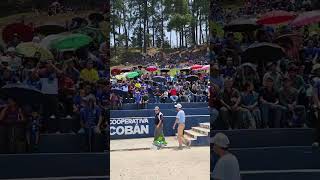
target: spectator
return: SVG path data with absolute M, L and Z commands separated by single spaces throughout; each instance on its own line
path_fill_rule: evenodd
M 94 68 L 93 67 L 93 63 L 92 61 L 88 61 L 86 65 L 86 68 L 83 69 L 80 74 L 80 78 L 84 81 L 86 82 L 93 83 L 97 82 L 99 79 L 98 71 Z
M 246 109 L 249 111 L 248 115 L 248 127 L 251 128 L 261 127 L 262 126 L 261 113 L 258 105 L 258 101 L 259 97 L 258 93 L 254 91 L 254 87 L 252 83 L 250 82 L 246 82 L 244 86 L 244 90 L 241 94 L 241 107 Z

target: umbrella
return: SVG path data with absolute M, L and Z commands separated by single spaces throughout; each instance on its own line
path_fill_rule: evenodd
M 224 31 L 240 32 L 244 32 L 253 31 L 261 27 L 261 25 L 259 25 L 256 23 L 256 19 L 237 19 L 232 21 L 228 24 L 224 26 Z
M 118 80 L 122 80 L 126 79 L 126 75 L 124 74 L 120 74 L 122 75 L 117 75 L 114 77 Z
M 188 68 L 184 68 L 179 70 L 181 71 L 179 72 L 185 72 L 183 71 L 187 72 L 191 70 Z
M 171 70 L 169 69 L 161 69 L 160 72 L 169 72 Z
M 15 98 L 15 99 L 18 103 L 25 104 L 40 104 L 44 102 L 45 96 L 41 91 L 37 90 L 37 89 L 27 85 L 19 83 L 15 84 L 10 84 L 3 86 L 0 90 L 1 93 L 0 94 L 6 97 L 8 97 Z
M 76 17 L 72 19 L 71 25 L 71 29 L 76 29 L 81 27 L 86 26 L 88 25 L 88 21 L 84 18 L 78 17 Z
M 198 70 L 209 70 L 210 69 L 210 65 L 206 65 L 201 68 Z
M 279 45 L 271 43 L 255 43 L 251 45 L 243 52 L 242 57 L 243 60 L 244 58 L 244 61 L 252 62 L 261 61 L 276 61 L 286 56 L 285 52 L 283 50 Z
M 10 24 L 5 27 L 2 32 L 2 39 L 3 39 L 5 43 L 7 43 L 13 40 L 13 39 L 16 33 L 17 34 L 20 40 L 24 42 L 32 41 L 34 34 L 32 27 L 26 25 L 22 23 L 12 23 L 14 24 Z
M 166 82 L 166 78 L 162 76 L 154 76 L 153 79 L 153 81 L 158 82 Z
M 295 41 L 293 40 L 301 37 L 301 35 L 294 33 L 290 33 L 288 34 L 284 34 L 279 36 L 275 38 L 273 42 L 279 44 L 288 44 L 292 46 L 295 43 L 292 41 Z
M 139 76 L 139 73 L 137 72 L 129 72 L 127 75 L 127 77 L 131 79 Z
M 36 43 L 31 42 L 27 42 L 25 43 L 21 43 L 16 47 L 16 51 L 21 54 L 27 57 L 33 58 L 35 54 L 36 53 L 40 53 L 40 60 L 53 60 L 54 58 L 53 54 L 48 50 Z
M 292 20 L 296 17 L 296 14 L 292 12 L 290 12 L 279 10 L 275 10 L 277 11 L 271 11 L 264 14 L 261 17 L 257 22 L 258 24 L 265 25 L 274 25 L 288 22 Z
M 158 70 L 156 66 L 150 66 L 146 68 L 147 71 L 152 72 L 157 71 Z
M 75 33 L 84 34 L 91 37 L 93 40 L 94 41 L 100 44 L 104 42 L 105 42 L 106 38 L 104 34 L 103 34 L 101 29 L 90 27 L 85 27 L 72 31 Z
M 102 14 L 98 13 L 91 13 L 88 17 L 89 20 L 92 21 L 100 22 L 104 20 L 104 16 Z
M 46 37 L 41 40 L 40 45 L 44 47 L 45 48 L 49 49 L 51 47 L 51 43 L 60 38 L 65 37 L 65 35 L 57 34 L 53 34 L 55 35 L 50 35 Z
M 125 92 L 119 89 L 111 89 L 111 93 L 114 93 L 118 95 L 124 95 L 125 93 Z
M 66 51 L 76 50 L 80 48 L 88 45 L 92 42 L 92 38 L 86 35 L 80 34 L 70 34 L 70 35 L 60 38 L 51 43 L 51 47 L 54 49 Z
M 121 70 L 117 68 L 115 68 L 111 70 L 111 74 L 113 75 L 117 75 L 121 73 Z
M 195 70 L 199 69 L 203 67 L 202 65 L 196 65 L 198 64 L 191 66 L 191 68 L 189 69 Z
M 315 11 L 310 11 L 302 13 L 291 22 L 291 25 L 295 27 L 299 27 L 320 22 L 320 10 L 313 10 Z
M 57 25 L 42 25 L 44 26 L 39 26 L 35 28 L 35 32 L 37 32 L 38 33 L 46 36 L 54 34 L 58 34 L 66 31 L 66 30 L 63 26 Z
M 198 76 L 194 75 L 191 75 L 187 76 L 186 80 L 189 81 L 196 81 L 200 78 Z
M 120 71 L 122 72 L 130 72 L 131 70 L 132 69 L 125 68 Z

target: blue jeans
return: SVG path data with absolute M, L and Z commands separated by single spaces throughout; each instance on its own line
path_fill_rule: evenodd
M 219 115 L 219 111 L 215 108 L 210 107 L 210 119 L 211 123 L 212 123 L 216 121 Z
M 178 96 L 170 96 L 170 99 L 174 102 L 176 102 L 178 100 Z
M 160 103 L 160 96 L 154 96 L 155 100 L 155 103 Z
M 260 107 L 261 107 L 262 123 L 263 127 L 269 126 L 277 128 L 280 128 L 281 122 L 281 118 L 282 112 L 281 114 L 282 108 L 280 105 L 276 105 L 268 103 L 262 103 Z

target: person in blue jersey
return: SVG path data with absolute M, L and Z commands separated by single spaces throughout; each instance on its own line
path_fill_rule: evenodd
M 185 113 L 182 109 L 182 105 L 180 104 L 178 104 L 174 106 L 176 109 L 177 113 L 176 120 L 173 126 L 173 128 L 174 130 L 176 126 L 178 123 L 178 141 L 179 145 L 178 149 L 181 150 L 183 149 L 182 144 L 184 144 L 189 147 L 190 147 L 191 143 L 192 142 L 188 140 L 184 137 L 183 133 L 185 128 Z

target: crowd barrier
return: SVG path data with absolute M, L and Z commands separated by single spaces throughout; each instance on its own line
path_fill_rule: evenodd
M 174 109 L 174 104 L 172 103 L 151 103 L 146 106 L 146 109 L 155 109 L 153 108 L 157 106 L 161 109 Z M 185 108 L 201 108 L 208 107 L 208 103 L 206 102 L 197 102 L 193 103 L 181 103 L 184 109 Z M 135 104 L 130 103 L 126 104 L 123 104 L 122 109 L 125 110 L 135 110 L 137 109 L 137 105 Z
M 218 130 L 213 130 L 211 134 L 212 138 L 216 133 L 221 132 L 227 135 L 231 143 L 231 148 L 244 148 L 265 147 L 269 147 L 292 146 L 310 146 L 313 141 L 313 130 L 309 128 L 300 128 L 294 129 L 288 128 L 290 129 L 249 129 L 224 131 Z
M 145 109 L 141 110 L 114 110 L 110 111 L 110 117 L 113 118 L 132 117 L 151 117 L 155 116 L 155 113 L 153 109 Z M 182 109 L 184 110 L 186 115 L 194 115 L 205 114 L 209 114 L 209 111 L 207 107 L 203 107 L 205 108 L 194 108 Z M 171 109 L 160 109 L 161 112 L 166 116 L 176 116 L 177 114 L 176 110 L 173 108 Z
M 14 154 L 8 155 L 6 154 L 0 155 L 0 179 L 19 178 L 24 178 L 28 179 L 37 178 L 60 177 L 88 176 L 109 176 L 110 167 L 109 162 L 109 153 L 103 152 L 105 153 L 63 153 L 65 154 L 58 153 L 30 154 Z

